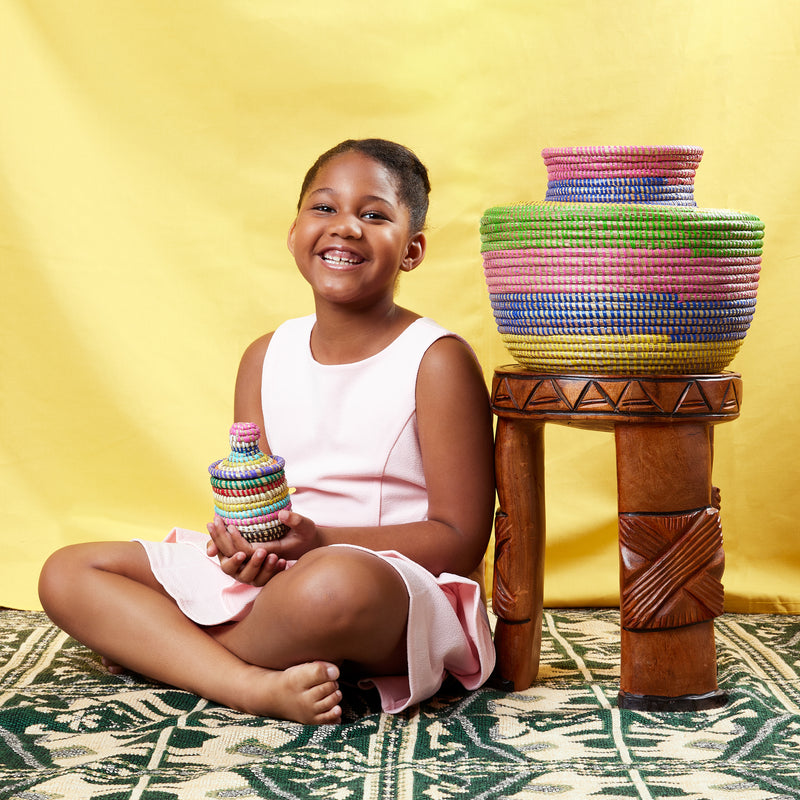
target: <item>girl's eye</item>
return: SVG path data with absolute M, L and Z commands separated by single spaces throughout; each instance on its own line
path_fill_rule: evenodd
M 313 210 L 328 213 L 333 212 L 333 208 L 323 203 L 320 203 L 313 206 Z
M 370 211 L 364 213 L 364 217 L 369 220 L 385 220 L 388 218 L 383 214 L 376 211 Z

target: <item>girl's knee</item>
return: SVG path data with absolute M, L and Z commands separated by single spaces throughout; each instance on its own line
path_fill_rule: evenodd
M 74 591 L 87 585 L 94 570 L 101 570 L 134 577 L 140 572 L 142 578 L 146 577 L 142 561 L 142 556 L 147 560 L 143 550 L 139 544 L 123 542 L 109 542 L 107 543 L 87 543 L 68 545 L 54 552 L 45 562 L 40 573 L 38 588 L 40 601 L 46 612 L 50 613 L 51 608 L 62 607 L 68 602 Z
M 63 604 L 65 594 L 76 577 L 76 565 L 79 561 L 78 552 L 79 545 L 72 545 L 60 549 L 51 554 L 45 562 L 40 572 L 38 587 L 39 598 L 44 610 L 52 617 L 53 610 Z
M 311 552 L 287 572 L 286 576 L 293 579 L 288 589 L 306 617 L 318 620 L 321 624 L 333 629 L 350 630 L 357 626 L 372 627 L 389 615 L 405 621 L 408 609 L 408 597 L 404 582 L 398 573 L 382 559 L 371 553 L 352 548 L 330 547 Z
M 94 568 L 97 560 L 95 553 L 95 546 L 88 544 L 74 544 L 60 548 L 50 555 L 43 565 L 40 575 L 40 586 L 43 582 L 48 586 L 72 582 L 83 571 Z

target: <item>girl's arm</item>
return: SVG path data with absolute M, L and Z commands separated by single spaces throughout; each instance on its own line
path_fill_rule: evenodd
M 257 424 L 262 432 L 259 444 L 261 451 L 267 454 L 271 452 L 266 438 L 261 399 L 262 374 L 264 360 L 269 343 L 272 337 L 272 333 L 268 333 L 255 341 L 247 348 L 241 359 L 236 380 L 234 402 L 234 422 L 251 422 Z
M 487 391 L 480 368 L 471 351 L 460 339 L 446 337 L 435 342 L 423 357 L 418 374 L 416 394 L 418 427 L 424 472 L 429 496 L 428 521 L 376 527 L 321 527 L 292 512 L 288 524 L 297 526 L 298 536 L 289 535 L 279 542 L 270 544 L 269 549 L 286 558 L 298 557 L 303 548 L 338 543 L 356 544 L 375 550 L 397 550 L 437 575 L 443 572 L 470 575 L 481 561 L 491 533 L 495 503 L 494 460 L 492 422 Z
M 244 583 L 263 585 L 275 574 L 285 568 L 285 559 L 268 552 L 264 546 L 249 543 L 235 531 L 227 529 L 219 517 L 214 519 L 207 527 L 211 538 L 207 546 L 208 555 L 219 558 L 223 570 Z M 266 437 L 261 402 L 261 391 L 263 362 L 272 332 L 254 341 L 247 349 L 241 359 L 236 379 L 234 403 L 234 422 L 255 422 L 261 430 L 259 445 L 262 452 L 271 453 Z

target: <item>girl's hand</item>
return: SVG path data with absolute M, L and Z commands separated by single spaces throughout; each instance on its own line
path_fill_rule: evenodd
M 284 509 L 279 512 L 279 519 L 290 529 L 282 538 L 269 543 L 270 551 L 288 560 L 296 560 L 305 553 L 322 545 L 320 534 L 316 524 L 312 520 L 293 511 Z
M 207 526 L 211 539 L 207 546 L 208 556 L 218 556 L 222 572 L 243 583 L 256 586 L 263 586 L 276 574 L 286 568 L 286 560 L 273 552 L 269 552 L 263 544 L 251 544 L 244 539 L 235 527 L 231 526 L 226 528 L 221 518 L 217 515 L 212 523 Z

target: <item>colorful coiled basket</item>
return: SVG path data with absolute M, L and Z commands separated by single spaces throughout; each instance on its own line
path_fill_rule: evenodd
M 208 467 L 214 500 L 214 510 L 223 520 L 226 526 L 234 526 L 248 542 L 265 542 L 280 538 L 288 532 L 288 528 L 281 522 L 278 515 L 282 509 L 291 509 L 290 490 L 287 483 L 284 470 L 285 460 L 279 456 L 264 454 L 259 448 L 260 428 L 255 423 L 235 423 L 230 429 L 229 438 L 231 451 L 228 457 L 215 461 Z
M 515 360 L 534 371 L 610 374 L 676 374 L 720 372 L 733 360 L 753 319 L 765 226 L 757 216 L 733 210 L 697 208 L 688 196 L 683 203 L 587 201 L 584 196 L 580 202 L 548 201 L 496 206 L 485 211 L 480 228 L 484 271 L 498 331 Z M 702 149 L 671 148 L 580 148 L 543 151 L 549 172 L 560 180 L 615 181 L 652 179 L 683 180 L 692 192 L 694 169 L 686 166 L 689 157 L 696 168 Z M 663 174 L 671 162 L 678 164 L 669 176 Z

